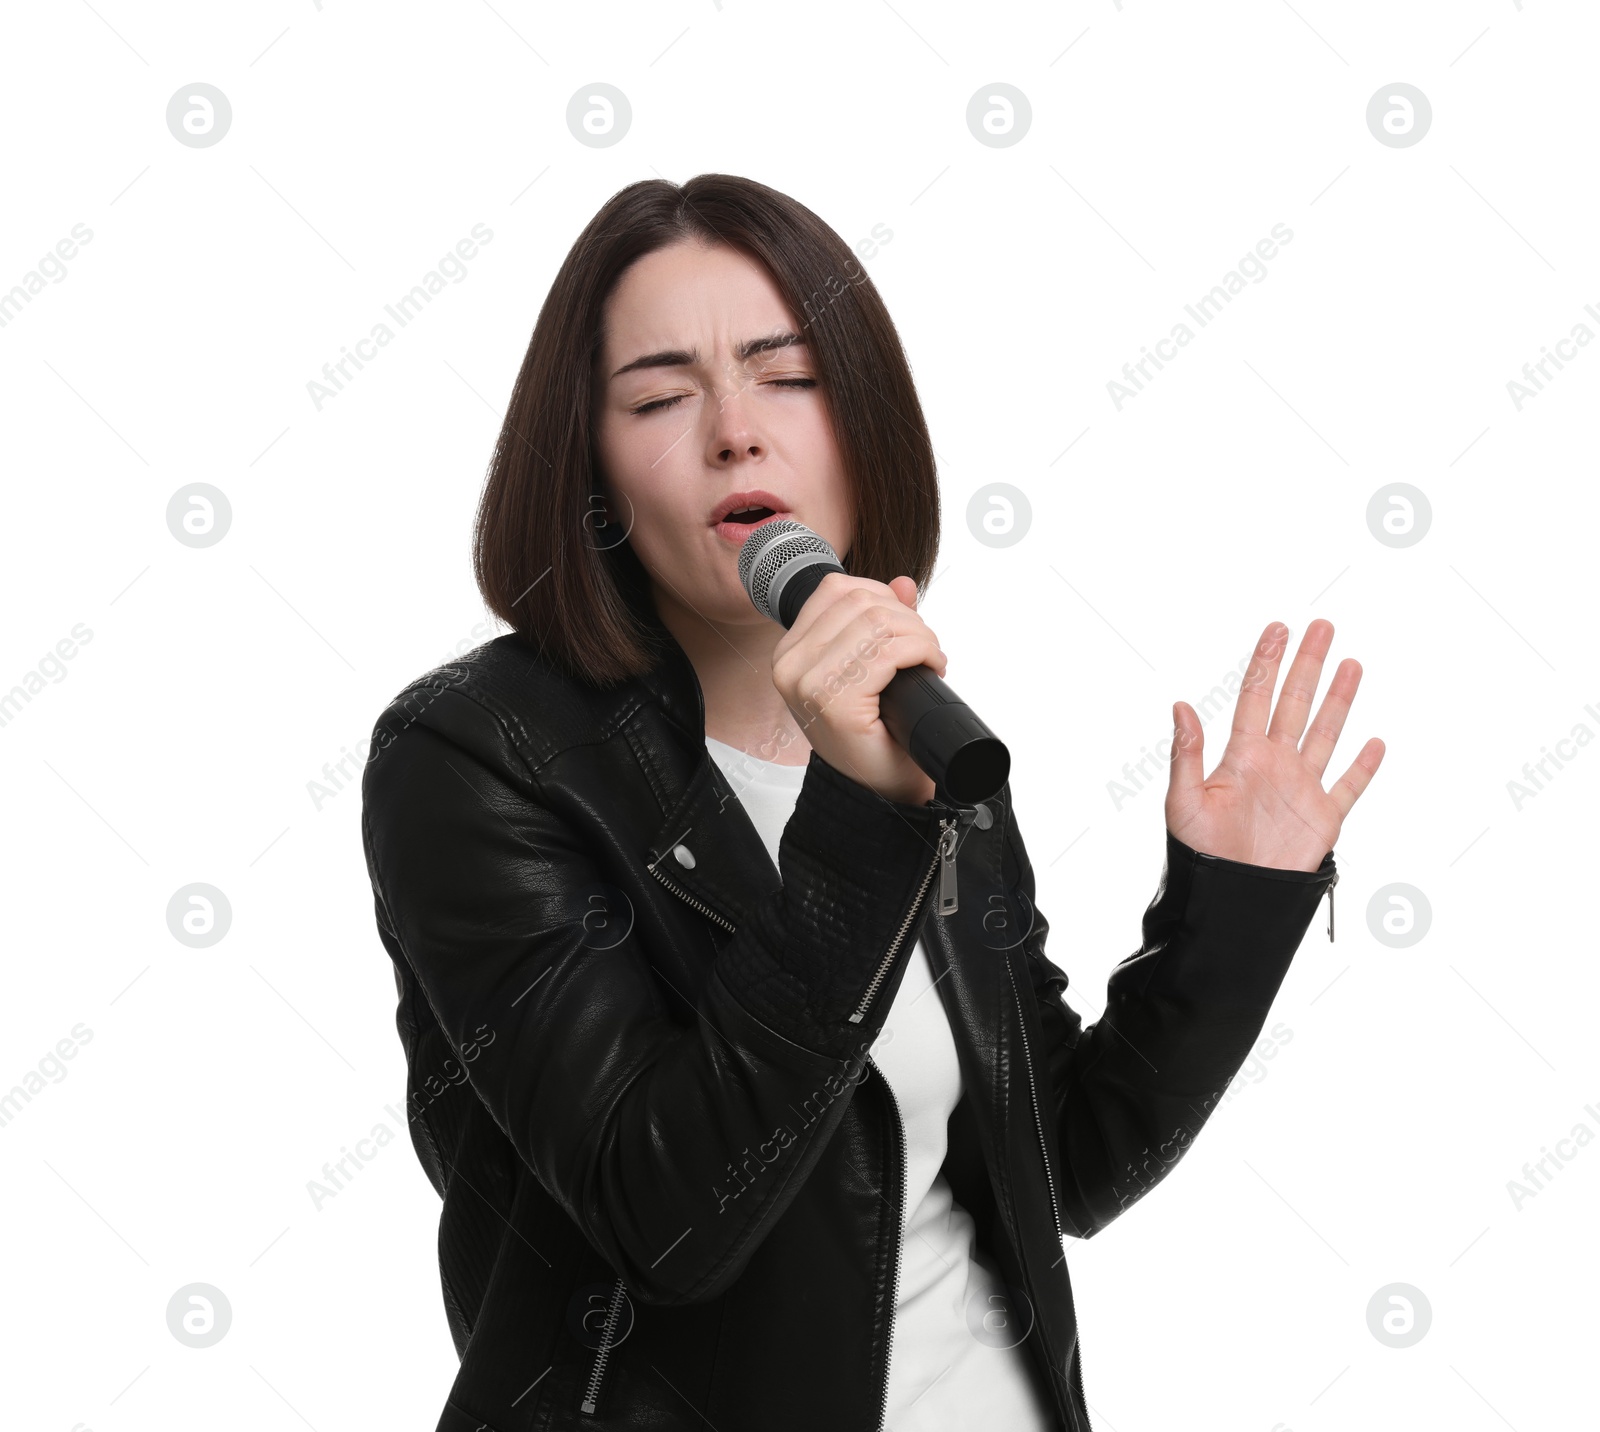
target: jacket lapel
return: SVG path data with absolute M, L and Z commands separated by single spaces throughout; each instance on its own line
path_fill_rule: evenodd
M 746 810 L 702 742 L 699 759 L 686 788 L 656 832 L 642 858 L 662 876 L 712 909 L 725 923 L 738 929 L 749 921 L 754 905 L 782 888 L 781 877 Z

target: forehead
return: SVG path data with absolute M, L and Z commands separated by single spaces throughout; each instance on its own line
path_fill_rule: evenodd
M 740 342 L 775 331 L 798 328 L 769 272 L 758 261 L 728 247 L 681 243 L 642 256 L 622 275 L 606 302 L 603 315 L 603 357 L 607 373 L 642 353 L 674 348 L 697 348 L 703 356 L 729 356 Z

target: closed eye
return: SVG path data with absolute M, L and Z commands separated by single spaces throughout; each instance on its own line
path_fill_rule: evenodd
M 632 415 L 643 415 L 656 411 L 669 409 L 681 400 L 686 395 L 677 395 L 672 397 L 655 401 L 629 410 Z M 776 386 L 794 388 L 816 388 L 817 380 L 813 378 L 773 379 L 762 386 Z

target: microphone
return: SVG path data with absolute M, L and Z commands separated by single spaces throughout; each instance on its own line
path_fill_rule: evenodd
M 1006 783 L 1010 766 L 1009 750 L 954 691 L 926 665 L 899 669 L 880 694 L 880 716 L 892 736 L 939 788 L 961 805 L 973 805 L 993 797 Z M 803 524 L 790 518 L 763 522 L 742 543 L 739 554 L 739 578 L 759 613 L 790 628 L 805 602 L 828 573 L 845 571 L 829 542 Z

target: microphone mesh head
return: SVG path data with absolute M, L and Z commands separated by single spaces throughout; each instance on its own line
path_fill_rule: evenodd
M 772 581 L 785 565 L 798 556 L 817 553 L 838 564 L 837 554 L 826 540 L 803 524 L 792 519 L 777 519 L 761 525 L 742 543 L 739 554 L 739 573 L 741 582 L 758 611 L 772 620 L 781 620 L 768 604 Z

